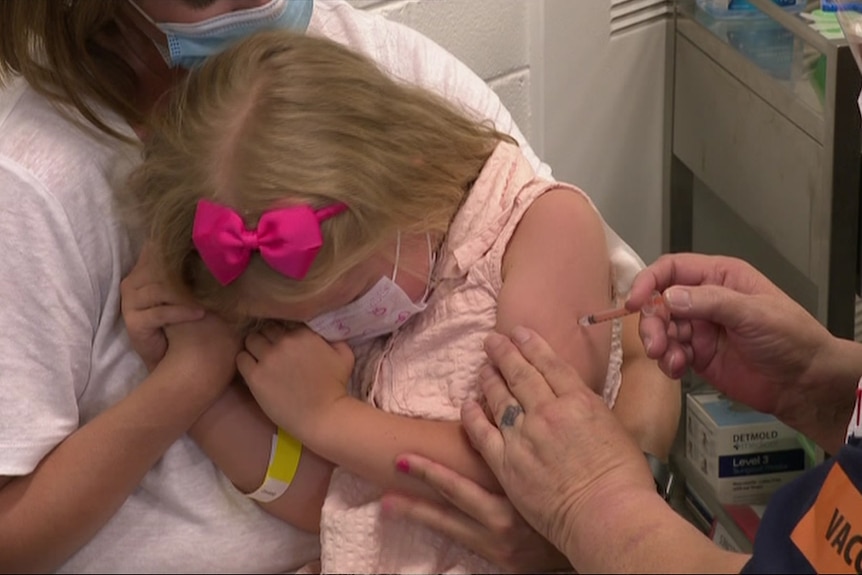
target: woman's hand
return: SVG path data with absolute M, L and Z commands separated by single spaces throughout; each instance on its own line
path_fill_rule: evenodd
M 259 332 L 246 337 L 245 350 L 237 357 L 237 366 L 258 403 L 270 419 L 289 433 L 304 443 L 309 443 L 309 434 L 313 434 L 315 428 L 325 420 L 327 411 L 342 399 L 348 397 L 346 388 L 354 366 L 354 355 L 346 343 L 331 344 L 307 328 L 301 327 L 288 331 L 275 327 L 268 327 Z
M 182 297 L 167 286 L 149 253 L 149 249 L 145 246 L 134 268 L 121 282 L 121 310 L 133 348 L 142 358 L 147 368 L 151 372 L 166 354 L 168 343 L 164 329 L 168 325 L 198 320 L 204 317 L 205 311 L 186 298 Z
M 462 420 L 472 442 L 483 456 L 515 506 L 532 526 L 572 558 L 569 552 L 583 530 L 599 528 L 583 520 L 599 507 L 613 505 L 615 494 L 633 492 L 657 496 L 653 480 L 642 454 L 617 419 L 594 392 L 584 383 L 574 368 L 554 353 L 543 339 L 531 330 L 516 327 L 512 333 L 518 344 L 497 333 L 490 334 L 484 341 L 491 365 L 480 372 L 481 386 L 496 425 L 488 420 L 486 413 L 475 403 L 464 404 Z
M 407 454 L 398 458 L 398 469 L 421 481 L 441 494 L 451 505 L 440 504 L 401 493 L 387 493 L 382 500 L 383 514 L 417 521 L 442 533 L 496 565 L 510 572 L 543 572 L 572 568 L 565 556 L 529 525 L 506 498 L 489 492 L 471 480 L 444 466 L 417 455 Z
M 655 290 L 662 292 L 671 316 L 669 320 L 653 315 L 641 315 L 640 333 L 649 357 L 657 359 L 664 372 L 676 378 L 689 367 L 729 397 L 763 412 L 774 414 L 787 424 L 809 435 L 827 449 L 839 446 L 855 400 L 854 387 L 862 372 L 862 349 L 854 344 L 837 340 L 814 317 L 746 262 L 734 258 L 693 254 L 675 254 L 664 256 L 640 272 L 634 281 L 627 307 L 638 310 Z
M 734 258 L 693 254 L 675 254 L 664 256 L 640 272 L 635 280 L 627 306 L 636 308 L 646 292 L 661 291 L 671 315 L 670 319 L 643 314 L 640 324 L 640 333 L 649 357 L 658 360 L 661 367 L 670 377 L 680 377 L 689 366 L 718 386 L 731 386 L 735 383 L 747 382 L 753 377 L 771 386 L 804 372 L 818 352 L 826 346 L 831 336 L 810 314 L 746 262 Z M 753 407 L 772 402 L 777 394 L 768 391 L 763 397 L 751 396 Z M 757 385 L 757 391 L 766 391 L 765 386 Z

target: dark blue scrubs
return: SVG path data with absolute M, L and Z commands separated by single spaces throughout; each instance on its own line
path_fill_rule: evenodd
M 834 456 L 781 488 L 771 497 L 756 534 L 751 560 L 744 567 L 741 573 L 862 573 L 862 452 L 860 438 L 851 436 L 845 446 Z

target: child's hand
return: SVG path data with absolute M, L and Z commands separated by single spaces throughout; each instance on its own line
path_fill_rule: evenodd
M 163 328 L 168 325 L 198 320 L 204 317 L 204 310 L 196 306 L 173 291 L 164 283 L 158 269 L 149 254 L 149 249 L 145 246 L 134 268 L 121 282 L 121 310 L 133 348 L 142 358 L 147 368 L 151 372 L 164 356 L 167 349 L 168 342 Z
M 348 394 L 346 389 L 354 364 L 354 355 L 346 343 L 331 344 L 307 328 L 302 327 L 289 331 L 273 327 L 268 327 L 246 339 L 244 351 L 237 358 L 238 369 L 261 407 L 270 419 L 286 431 L 304 443 L 315 433 L 315 426 L 326 419 L 325 413 Z
M 234 378 L 236 373 L 236 358 L 242 347 L 242 340 L 235 327 L 210 311 L 200 320 L 177 323 L 164 328 L 168 343 L 166 355 L 159 365 L 159 370 L 164 366 L 176 369 L 176 383 L 185 386 L 197 386 L 214 400 Z

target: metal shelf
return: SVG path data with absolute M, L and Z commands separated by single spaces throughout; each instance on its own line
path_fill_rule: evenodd
M 837 335 L 853 339 L 860 253 L 859 240 L 860 120 L 856 102 L 860 86 L 859 73 L 846 42 L 827 40 L 812 29 L 797 15 L 784 11 L 769 0 L 749 0 L 766 15 L 750 21 L 718 21 L 699 9 L 694 0 L 677 0 L 674 14 L 671 133 L 670 167 L 666 192 L 666 251 L 702 251 L 743 257 L 758 267 Z

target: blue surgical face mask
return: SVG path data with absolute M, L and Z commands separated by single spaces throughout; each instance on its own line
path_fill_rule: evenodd
M 313 0 L 272 0 L 259 7 L 229 12 L 195 23 L 156 23 L 131 0 L 132 5 L 149 21 L 165 35 L 167 42 L 167 47 L 155 44 L 169 66 L 190 69 L 202 63 L 204 59 L 220 52 L 234 42 L 255 32 L 272 29 L 288 29 L 305 33 L 310 20 L 313 6 Z

